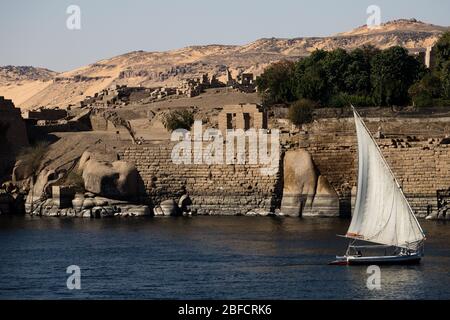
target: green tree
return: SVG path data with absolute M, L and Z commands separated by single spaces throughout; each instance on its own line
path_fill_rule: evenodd
M 413 83 L 419 80 L 424 71 L 424 67 L 413 57 L 409 56 L 408 51 L 401 47 L 392 47 L 379 53 L 373 57 L 371 65 L 371 74 L 372 94 L 375 102 L 379 105 L 403 105 L 407 104 L 409 100 L 408 91 Z
M 294 63 L 290 61 L 284 60 L 271 65 L 266 69 L 265 69 L 263 74 L 256 79 L 256 83 L 264 104 L 270 105 L 278 103 L 287 103 L 295 100 L 295 96 L 293 92 L 292 84 L 294 68 Z
M 353 105 L 360 107 L 370 107 L 374 106 L 374 102 L 370 96 L 360 95 L 350 95 L 346 93 L 340 93 L 331 97 L 328 103 L 328 106 L 336 108 L 342 108 L 347 107 L 352 104 Z
M 371 95 L 371 81 L 370 77 L 371 69 L 371 62 L 374 56 L 379 55 L 380 50 L 372 46 L 364 46 L 364 47 L 356 49 L 350 53 L 350 59 L 351 61 L 348 67 L 344 76 L 345 82 L 346 92 L 352 95 L 367 96 Z
M 323 65 L 328 53 L 322 50 L 317 50 L 308 57 L 298 61 L 295 66 L 294 84 L 295 92 L 295 96 L 299 99 L 307 99 L 315 101 L 326 102 L 330 94 L 326 71 Z
M 288 116 L 289 120 L 296 126 L 300 126 L 304 124 L 312 122 L 313 118 L 313 110 L 318 106 L 316 102 L 306 99 L 301 99 L 293 103 L 292 103 L 289 109 Z
M 330 90 L 329 95 L 337 94 L 338 93 L 347 91 L 346 78 L 349 73 L 349 67 L 352 63 L 351 57 L 345 50 L 341 49 L 337 49 L 328 53 L 323 60 L 323 67 L 327 83 L 328 81 L 328 90 Z
M 446 62 L 450 61 L 450 32 L 447 32 L 443 34 L 434 47 L 433 50 L 434 60 L 435 58 L 434 67 L 435 71 L 440 72 L 443 68 L 446 63 Z
M 433 69 L 432 71 L 434 75 L 440 79 L 441 89 L 440 95 L 441 101 L 444 105 L 448 105 L 450 98 L 450 32 L 445 32 L 441 37 L 436 44 L 433 49 L 433 59 L 434 57 Z
M 441 97 L 442 87 L 440 78 L 433 73 L 430 72 L 424 76 L 421 80 L 412 85 L 409 90 L 409 94 L 411 97 L 414 104 L 419 107 L 428 107 L 433 106 L 433 100 Z
M 445 99 L 450 100 L 450 60 L 443 64 L 440 74 L 440 78 L 442 87 L 442 97 Z

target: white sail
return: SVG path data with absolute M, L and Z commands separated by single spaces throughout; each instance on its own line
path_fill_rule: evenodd
M 357 196 L 353 218 L 347 234 L 347 237 L 385 245 L 410 248 L 415 246 L 424 239 L 424 234 L 407 201 L 400 187 L 376 143 L 358 114 L 354 111 L 358 142 L 359 165 L 358 188 Z

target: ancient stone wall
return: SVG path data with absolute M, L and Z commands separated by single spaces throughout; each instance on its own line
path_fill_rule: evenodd
M 155 145 L 150 144 L 129 146 L 118 152 L 121 160 L 129 161 L 135 164 L 141 176 L 141 200 L 149 204 L 158 205 L 165 200 L 172 199 L 176 201 L 187 191 L 192 201 L 192 209 L 202 215 L 230 215 L 245 214 L 252 212 L 263 214 L 273 211 L 281 199 L 276 198 L 280 195 L 279 187 L 279 172 L 272 175 L 267 175 L 260 170 L 268 166 L 248 164 L 215 164 L 211 165 L 203 164 L 174 164 L 171 158 L 173 144 Z
M 271 211 L 280 208 L 283 186 L 282 165 L 277 175 L 269 176 L 262 174 L 260 165 L 177 165 L 172 163 L 171 156 L 172 145 L 147 145 L 131 146 L 119 151 L 120 158 L 135 163 L 142 178 L 142 196 L 146 202 L 156 205 L 164 200 L 171 199 L 177 200 L 185 191 L 189 192 L 193 202 L 193 208 L 200 214 L 243 214 L 257 209 Z M 381 149 L 403 189 L 415 213 L 421 217 L 427 215 L 427 210 L 437 211 L 437 190 L 450 188 L 450 147 L 444 138 L 448 131 L 448 122 L 442 119 L 400 120 L 366 119 L 369 129 L 375 134 L 379 129 L 382 137 L 376 139 Z M 340 215 L 350 215 L 352 194 L 357 184 L 357 143 L 352 118 L 341 120 L 324 120 L 305 127 L 305 132 L 290 138 L 291 144 L 287 149 L 303 148 L 310 152 L 319 174 L 324 176 L 340 197 Z
M 239 105 L 231 105 L 225 106 L 218 116 L 218 126 L 220 131 L 225 134 L 226 130 L 231 129 L 240 129 L 247 130 L 251 128 L 258 129 L 267 129 L 267 114 L 261 110 L 261 107 L 255 104 L 241 104 Z
M 7 168 L 11 166 L 14 162 L 14 156 L 21 148 L 29 145 L 27 133 L 24 121 L 21 115 L 20 109 L 15 107 L 12 101 L 0 96 L 0 179 L 3 174 L 7 172 Z
M 60 109 L 41 109 L 37 110 L 28 110 L 23 113 L 23 117 L 24 119 L 45 120 L 54 121 L 62 119 L 67 117 L 68 114 L 66 110 Z
M 426 215 L 430 205 L 433 213 L 437 211 L 437 190 L 450 188 L 450 147 L 443 140 L 448 131 L 448 122 L 441 119 L 422 120 L 418 122 L 415 120 L 389 121 L 378 119 L 369 120 L 366 121 L 370 130 L 375 134 L 381 128 L 382 139 L 376 139 L 387 161 L 390 165 L 413 209 L 417 215 L 422 217 Z M 341 200 L 341 214 L 350 214 L 351 192 L 357 186 L 357 145 L 353 122 L 349 120 L 330 120 L 316 123 L 307 127 L 307 132 L 295 137 L 298 146 L 306 149 L 311 153 L 315 164 L 320 173 L 324 175 L 339 195 Z

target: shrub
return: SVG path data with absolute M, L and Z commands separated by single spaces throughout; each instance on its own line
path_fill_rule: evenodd
M 74 187 L 76 192 L 84 192 L 85 190 L 84 185 L 84 181 L 81 175 L 75 171 L 73 170 L 71 171 L 70 171 L 65 180 L 65 184 Z
M 317 103 L 311 100 L 302 99 L 295 102 L 291 105 L 289 109 L 288 116 L 289 120 L 296 126 L 300 126 L 304 124 L 312 122 L 313 118 L 313 110 L 318 107 Z
M 348 99 L 348 95 L 343 93 L 339 93 L 341 94 L 334 95 L 331 97 L 328 103 L 328 106 L 335 108 L 343 108 L 349 105 Z
M 442 97 L 445 99 L 450 99 L 450 60 L 444 63 L 440 72 L 441 76 L 440 81 L 441 79 Z
M 433 106 L 438 107 L 450 107 L 450 100 L 448 99 L 433 99 Z
M 172 132 L 177 129 L 181 129 L 190 130 L 194 122 L 194 113 L 191 111 L 183 109 L 184 110 L 175 110 L 168 113 L 163 116 L 162 122 L 164 126 L 167 130 Z
M 342 93 L 335 95 L 329 100 L 328 104 L 330 107 L 341 108 L 347 107 L 352 104 L 352 105 L 360 107 L 367 107 L 374 106 L 375 104 L 372 98 L 368 96 L 360 95 L 351 95 L 343 93 Z
M 430 73 L 425 75 L 422 79 L 411 86 L 408 91 L 415 106 L 420 107 L 428 107 L 433 106 L 433 99 L 438 99 L 441 95 L 441 83 L 440 78 L 431 73 Z
M 432 107 L 434 104 L 433 98 L 428 94 L 426 93 L 422 93 L 418 95 L 416 95 L 413 99 L 414 105 L 417 107 L 423 108 L 424 107 Z
M 24 164 L 24 165 L 30 167 L 31 171 L 37 173 L 44 157 L 48 149 L 49 143 L 41 141 L 32 146 L 23 148 L 19 152 L 18 157 L 17 155 L 17 160 L 21 160 Z

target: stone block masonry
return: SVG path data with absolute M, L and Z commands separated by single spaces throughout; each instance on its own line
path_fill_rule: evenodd
M 192 208 L 198 215 L 242 215 L 251 212 L 262 214 L 274 211 L 277 204 L 280 200 L 279 172 L 273 175 L 265 175 L 260 170 L 266 166 L 246 164 L 242 165 L 218 164 L 209 165 L 205 164 L 173 164 L 171 157 L 172 148 L 174 144 L 170 143 L 164 145 L 135 145 L 124 148 L 118 152 L 120 159 L 134 163 L 138 170 L 142 179 L 140 200 L 151 205 L 158 205 L 165 200 L 172 199 L 178 202 L 179 198 L 187 191 L 192 201 Z
M 141 189 L 142 200 L 147 204 L 158 205 L 162 200 L 173 199 L 177 201 L 187 190 L 193 202 L 193 208 L 198 214 L 225 215 L 244 214 L 257 211 L 266 212 L 280 208 L 283 188 L 283 177 L 282 158 L 277 175 L 267 176 L 261 173 L 261 165 L 208 165 L 204 164 L 180 165 L 173 164 L 171 158 L 172 144 L 164 145 L 133 145 L 119 151 L 120 158 L 135 163 L 142 178 Z M 450 189 L 450 145 L 444 144 L 449 130 L 448 121 L 432 119 L 372 120 L 365 120 L 373 134 L 381 127 L 384 138 L 376 139 L 379 145 L 417 216 L 422 217 L 437 211 L 437 190 Z M 290 148 L 303 148 L 309 152 L 319 173 L 325 177 L 339 196 L 340 215 L 345 216 L 351 215 L 352 192 L 357 184 L 357 143 L 352 119 L 320 121 L 305 127 L 305 132 L 290 138 Z
M 249 130 L 250 128 L 259 129 L 267 129 L 267 116 L 266 112 L 262 110 L 261 106 L 254 104 L 241 104 L 239 105 L 232 105 L 224 106 L 218 117 L 218 123 L 219 129 L 225 136 L 226 131 L 230 129 L 238 129 Z
M 396 120 L 386 121 L 381 123 L 385 130 L 385 139 L 376 139 L 382 152 L 390 166 L 417 216 L 425 218 L 428 209 L 435 213 L 437 209 L 437 190 L 444 190 L 450 188 L 450 146 L 441 142 L 446 134 L 447 122 L 442 122 L 438 120 L 423 120 L 419 123 L 415 120 Z M 352 191 L 357 186 L 357 143 L 352 120 L 345 119 L 341 121 L 325 121 L 308 126 L 308 134 L 299 136 L 297 142 L 299 146 L 309 151 L 317 168 L 327 179 L 340 196 L 341 215 L 350 215 Z M 379 121 L 366 121 L 369 128 L 374 134 L 380 126 Z

